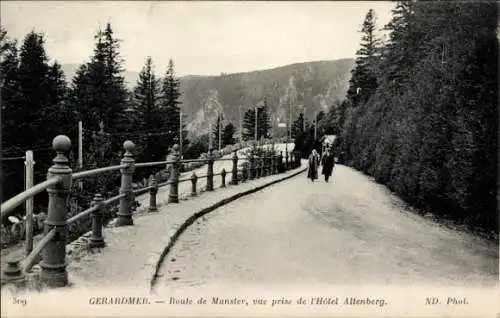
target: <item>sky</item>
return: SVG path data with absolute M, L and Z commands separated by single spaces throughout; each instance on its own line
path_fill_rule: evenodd
M 120 52 L 125 61 L 124 67 L 130 71 L 140 71 L 148 56 L 152 57 L 156 73 L 164 74 L 170 58 L 174 60 L 177 75 L 215 75 L 264 69 L 302 62 L 346 58 L 352 58 L 359 48 L 361 23 L 370 7 L 377 13 L 377 24 L 380 28 L 389 21 L 394 3 L 383 1 L 296 2 L 292 1 L 267 2 L 223 1 L 217 2 L 197 1 L 0 1 L 1 23 L 10 36 L 21 41 L 27 33 L 33 30 L 44 33 L 46 41 L 46 51 L 52 61 L 56 59 L 61 64 L 80 64 L 88 60 L 94 47 L 94 36 L 99 28 L 110 22 L 118 38 L 122 40 Z

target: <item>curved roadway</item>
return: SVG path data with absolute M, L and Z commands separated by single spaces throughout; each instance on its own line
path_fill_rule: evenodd
M 252 284 L 287 284 L 388 284 L 481 285 L 494 286 L 498 281 L 498 245 L 459 231 L 450 229 L 408 211 L 404 204 L 384 187 L 374 182 L 364 175 L 342 165 L 336 165 L 331 182 L 307 180 L 305 173 L 229 204 L 207 215 L 189 228 L 183 233 L 165 261 L 156 288 L 160 293 L 188 287 L 215 284 L 231 285 Z

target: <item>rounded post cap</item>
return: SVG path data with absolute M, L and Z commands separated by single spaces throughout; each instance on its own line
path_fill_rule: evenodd
M 123 144 L 123 148 L 128 152 L 132 152 L 135 147 L 135 145 L 132 141 L 128 140 L 126 140 Z
M 67 152 L 71 147 L 71 140 L 65 135 L 57 135 L 53 140 L 52 145 L 53 149 L 57 152 Z
M 23 258 L 22 257 L 21 255 L 10 255 L 6 257 L 7 264 L 11 267 L 18 267 L 20 262 L 21 262 Z

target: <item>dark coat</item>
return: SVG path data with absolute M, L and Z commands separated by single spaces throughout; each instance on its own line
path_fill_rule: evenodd
M 333 153 L 330 152 L 329 154 L 325 153 L 324 154 L 322 158 L 322 163 L 321 161 L 322 167 L 322 174 L 326 176 L 331 176 L 334 165 L 335 164 L 334 159 Z
M 307 177 L 313 180 L 318 179 L 318 167 L 320 163 L 319 156 L 317 155 L 311 154 L 308 159 L 309 166 L 308 167 L 308 175 Z

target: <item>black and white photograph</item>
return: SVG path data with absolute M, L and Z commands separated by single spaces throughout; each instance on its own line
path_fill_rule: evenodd
M 496 317 L 500 316 L 498 144 L 500 136 L 498 102 L 499 3 L 493 1 L 43 1 L 0 0 L 0 239 L 1 317 L 203 317 Z

